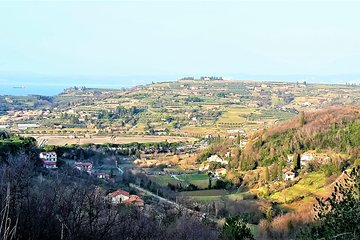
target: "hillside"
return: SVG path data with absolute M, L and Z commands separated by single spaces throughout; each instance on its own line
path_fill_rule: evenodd
M 337 106 L 324 109 L 305 112 L 292 119 L 274 126 L 266 130 L 253 134 L 250 138 L 249 144 L 247 145 L 242 153 L 242 160 L 250 167 L 255 165 L 264 166 L 268 166 L 273 163 L 286 161 L 289 154 L 301 154 L 312 149 L 318 152 L 328 152 L 340 154 L 345 158 L 340 160 L 349 160 L 349 163 L 353 163 L 360 155 L 360 110 L 359 105 L 349 105 L 347 106 Z

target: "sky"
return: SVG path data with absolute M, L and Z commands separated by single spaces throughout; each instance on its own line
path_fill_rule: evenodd
M 238 73 L 263 75 L 268 74 L 316 74 L 320 75 L 339 74 L 359 74 L 360 52 L 360 1 L 195 1 L 88 1 L 0 1 L 0 72 L 27 72 L 54 75 L 83 75 L 87 76 L 176 75 L 180 76 L 197 75 L 233 75 Z

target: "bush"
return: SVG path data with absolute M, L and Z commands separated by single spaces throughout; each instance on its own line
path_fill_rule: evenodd
M 249 228 L 247 226 L 245 221 L 239 217 L 229 217 L 231 218 L 226 218 L 225 223 L 221 232 L 221 239 L 226 240 L 246 240 L 246 239 L 250 240 L 254 240 L 254 238 Z

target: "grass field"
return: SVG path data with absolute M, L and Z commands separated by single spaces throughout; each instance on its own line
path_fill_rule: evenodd
M 299 182 L 291 187 L 287 188 L 282 191 L 274 193 L 269 196 L 270 199 L 279 202 L 284 202 L 291 201 L 298 198 L 302 197 L 313 196 L 317 196 L 323 194 L 327 192 L 327 190 L 325 186 L 325 177 L 323 173 L 309 173 L 304 176 Z
M 227 195 L 227 191 L 222 189 L 213 189 L 209 190 L 205 190 L 193 191 L 182 192 L 181 195 L 184 196 L 190 197 L 191 199 L 199 201 L 221 201 L 221 198 Z
M 191 175 L 184 175 L 178 176 L 179 179 L 185 182 L 186 181 L 199 187 L 200 188 L 207 188 L 209 182 L 207 174 L 199 174 L 193 175 L 193 174 Z
M 256 109 L 250 108 L 228 108 L 219 119 L 218 122 L 219 124 L 224 123 L 242 123 L 246 122 L 247 119 L 243 116 L 242 115 L 246 114 L 255 113 L 256 111 Z
M 168 175 L 152 176 L 149 178 L 161 185 L 166 186 L 168 183 L 175 184 L 181 183 L 184 184 L 187 182 L 195 185 L 199 187 L 200 188 L 207 188 L 208 186 L 209 181 L 208 180 L 208 176 L 205 174 L 189 174 L 185 175 L 180 175 L 176 177 L 180 180 L 177 180 Z M 214 180 L 213 183 L 214 185 Z
M 239 193 L 233 193 L 226 196 L 229 200 L 235 201 L 242 200 L 250 199 L 254 199 L 255 195 L 249 192 L 243 192 Z
M 178 184 L 179 182 L 179 181 L 175 179 L 168 175 L 156 176 L 158 175 L 156 175 L 149 176 L 150 179 L 155 182 L 163 186 L 167 186 L 169 184 L 167 183 L 174 184 Z
M 188 126 L 184 126 L 186 127 L 182 127 L 180 131 L 186 133 L 190 136 L 202 135 L 215 134 L 219 132 L 219 130 L 215 128 L 209 127 L 204 127 Z

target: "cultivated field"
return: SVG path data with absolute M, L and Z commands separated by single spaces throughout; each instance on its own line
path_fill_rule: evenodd
M 123 144 L 136 142 L 140 143 L 161 142 L 192 142 L 196 140 L 195 138 L 182 137 L 170 136 L 157 136 L 135 135 L 126 135 L 110 137 L 111 136 L 90 136 L 86 137 L 82 136 L 76 137 L 69 135 L 42 135 L 28 134 L 24 134 L 24 136 L 30 136 L 35 138 L 38 143 L 44 142 L 48 145 L 54 145 L 61 146 L 73 144 L 78 144 L 78 145 L 91 143 L 96 144 L 103 144 L 108 143 L 119 144 Z

